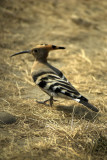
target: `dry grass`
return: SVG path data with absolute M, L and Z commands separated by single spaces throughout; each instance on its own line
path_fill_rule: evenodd
M 1 6 L 0 5 L 1 12 L 0 16 L 1 20 L 1 24 L 0 29 L 1 33 L 0 37 L 1 41 L 0 46 L 0 95 L 0 111 L 6 111 L 18 117 L 16 124 L 6 125 L 0 125 L 0 160 L 8 159 L 27 160 L 40 159 L 44 160 L 51 159 L 62 159 L 66 160 L 70 159 L 79 160 L 106 160 L 107 156 L 107 95 L 107 40 L 106 33 L 107 19 L 105 15 L 107 14 L 106 7 L 107 7 L 106 0 L 101 1 L 101 5 L 97 0 L 89 1 L 81 0 L 77 6 L 77 1 L 72 1 L 66 0 L 66 2 L 62 2 L 53 0 L 38 1 L 29 0 L 26 2 L 22 0 L 20 1 L 9 1 L 5 0 L 0 2 Z M 16 57 L 12 59 L 8 58 L 12 53 L 33 47 L 35 42 L 38 43 L 46 43 L 63 45 L 68 49 L 63 52 L 54 52 L 50 53 L 49 62 L 63 71 L 66 76 L 81 93 L 90 99 L 90 102 L 100 109 L 98 114 L 97 114 L 88 110 L 88 109 L 73 101 L 60 100 L 54 103 L 54 107 L 50 108 L 36 103 L 34 99 L 44 99 L 48 97 L 35 86 L 31 78 L 30 71 L 34 58 L 26 55 Z

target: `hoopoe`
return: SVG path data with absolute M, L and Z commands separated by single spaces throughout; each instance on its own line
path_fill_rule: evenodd
M 40 45 L 38 45 L 34 48 L 33 49 L 20 52 L 16 53 L 10 56 L 12 57 L 21 54 L 28 53 L 33 55 L 35 59 L 33 66 L 31 70 L 32 77 L 34 82 L 46 93 L 50 96 L 50 99 L 44 101 L 39 103 L 47 104 L 45 103 L 48 101 L 50 102 L 50 106 L 52 106 L 54 100 L 53 97 L 57 97 L 62 98 L 74 100 L 77 102 L 82 104 L 92 110 L 96 112 L 98 112 L 98 109 L 94 106 L 88 102 L 88 99 L 81 95 L 72 85 L 66 78 L 61 71 L 56 68 L 47 62 L 48 53 L 53 50 L 64 49 L 66 48 L 62 47 L 59 47 L 54 45 L 42 44 Z

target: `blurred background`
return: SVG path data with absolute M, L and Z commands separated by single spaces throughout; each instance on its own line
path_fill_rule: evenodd
M 61 44 L 66 46 L 70 48 L 74 52 L 78 50 L 85 49 L 87 54 L 91 54 L 95 52 L 99 52 L 106 49 L 106 45 L 107 41 L 106 36 L 107 30 L 106 25 L 107 27 L 107 12 L 106 10 L 107 4 L 106 0 L 102 0 L 101 2 L 97 0 L 79 0 L 81 1 L 75 0 L 66 0 L 66 2 L 59 0 L 43 0 L 39 1 L 39 0 L 33 1 L 35 0 L 29 0 L 26 2 L 23 0 L 19 1 L 7 0 L 0 0 L 0 13 L 1 23 L 0 27 L 2 44 L 1 47 L 7 46 L 8 49 L 22 48 L 26 48 L 39 43 L 48 43 Z

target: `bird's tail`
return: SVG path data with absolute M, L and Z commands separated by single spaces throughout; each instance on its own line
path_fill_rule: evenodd
M 85 106 L 93 111 L 98 112 L 99 110 L 94 106 L 86 101 L 82 100 L 81 99 L 79 103 L 83 104 Z
M 88 99 L 81 95 L 79 95 L 78 98 L 74 99 L 76 101 L 82 104 L 93 111 L 98 112 L 99 110 L 94 106 L 88 102 Z

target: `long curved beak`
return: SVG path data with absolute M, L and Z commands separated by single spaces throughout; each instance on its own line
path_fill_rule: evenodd
M 29 53 L 30 53 L 30 50 L 25 50 L 27 51 L 22 51 L 14 54 L 9 57 L 12 57 L 20 54 Z

